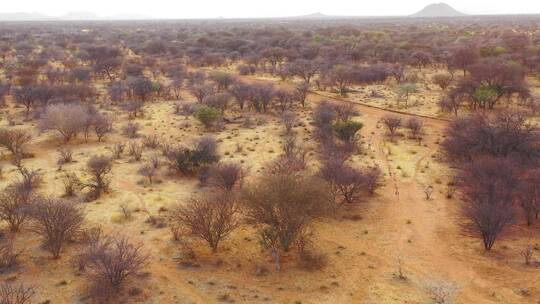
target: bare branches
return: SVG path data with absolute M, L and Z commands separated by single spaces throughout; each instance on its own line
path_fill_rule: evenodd
M 171 217 L 173 221 L 188 228 L 194 235 L 206 241 L 211 248 L 213 252 L 217 251 L 220 241 L 227 237 L 230 233 L 238 227 L 239 223 L 236 214 L 238 210 L 236 199 L 230 194 L 218 193 L 208 195 L 201 197 L 193 197 L 183 206 L 177 207 L 172 213 Z
M 19 129 L 8 129 L 2 128 L 0 131 L 0 146 L 1 146 L 7 149 L 12 153 L 14 157 L 19 158 L 23 158 L 25 153 L 24 152 L 24 148 L 27 143 L 32 139 L 30 133 L 25 130 Z
M 28 216 L 28 209 L 30 206 L 30 201 L 31 199 L 29 193 L 22 191 L 18 191 L 16 187 L 10 186 L 0 193 L 0 219 L 7 222 L 11 231 L 15 232 L 19 231 L 20 227 L 26 220 Z
M 95 291 L 101 293 L 110 290 L 117 292 L 120 288 L 127 277 L 132 276 L 140 272 L 147 264 L 150 256 L 144 251 L 142 244 L 133 244 L 127 236 L 105 236 L 98 234 L 88 242 L 81 256 L 81 262 L 87 272 L 88 279 L 92 282 Z
M 0 302 L 7 304 L 29 304 L 36 293 L 34 287 L 30 286 L 26 286 L 22 284 L 18 285 L 11 283 L 5 282 L 0 285 Z
M 55 259 L 59 257 L 62 249 L 67 241 L 71 239 L 80 231 L 84 218 L 81 212 L 72 203 L 60 199 L 46 198 L 37 198 L 32 205 L 30 210 L 30 214 L 32 221 L 31 230 L 43 238 L 44 247 L 52 254 Z

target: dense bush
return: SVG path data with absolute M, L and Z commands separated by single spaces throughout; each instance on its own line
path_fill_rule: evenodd
M 217 109 L 213 107 L 203 106 L 198 109 L 195 113 L 196 118 L 207 128 L 209 128 L 219 119 L 220 115 L 220 111 Z
M 280 269 L 280 258 L 283 251 L 288 251 L 314 219 L 323 215 L 328 211 L 330 200 L 328 190 L 320 180 L 314 178 L 295 175 L 268 175 L 261 178 L 258 182 L 247 187 L 244 194 L 244 206 L 247 217 L 251 223 L 258 227 L 262 245 L 271 251 L 277 269 Z

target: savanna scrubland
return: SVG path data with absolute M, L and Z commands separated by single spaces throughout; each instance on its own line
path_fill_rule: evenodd
M 0 303 L 537 303 L 540 299 L 540 187 L 538 114 L 540 109 L 540 18 L 532 16 L 423 19 L 247 20 L 106 22 L 13 22 L 0 25 L 0 109 L 1 183 Z

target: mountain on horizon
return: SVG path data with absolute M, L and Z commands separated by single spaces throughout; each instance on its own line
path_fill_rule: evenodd
M 466 16 L 466 14 L 460 12 L 455 9 L 449 5 L 445 3 L 434 3 L 427 6 L 420 11 L 412 15 L 412 17 L 424 17 L 428 18 L 439 17 L 453 17 Z
M 101 17 L 93 13 L 84 11 L 79 11 L 75 12 L 70 12 L 60 16 L 59 19 L 64 20 L 96 20 L 101 19 Z
M 51 20 L 56 19 L 49 16 L 43 14 L 32 12 L 34 13 L 22 12 L 18 12 L 14 13 L 0 13 L 0 21 L 32 21 L 47 20 Z

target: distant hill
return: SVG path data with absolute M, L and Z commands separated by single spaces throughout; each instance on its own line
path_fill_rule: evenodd
M 96 20 L 101 18 L 97 15 L 90 12 L 86 12 L 82 11 L 80 12 L 70 12 L 59 17 L 59 19 L 64 20 Z
M 427 6 L 420 11 L 412 15 L 412 17 L 428 17 L 426 18 L 435 17 L 454 17 L 463 16 L 467 15 L 456 10 L 447 4 L 445 3 L 435 3 Z
M 51 20 L 55 18 L 53 18 L 42 14 L 36 13 L 19 12 L 15 13 L 0 13 L 0 21 L 30 21 L 47 20 Z
M 298 16 L 295 18 L 302 19 L 319 19 L 332 18 L 332 16 L 329 16 L 319 12 L 318 12 L 316 13 L 315 13 L 307 15 Z

